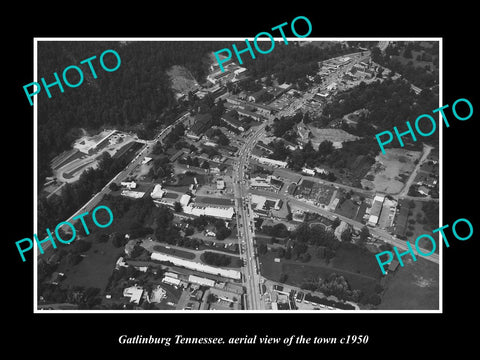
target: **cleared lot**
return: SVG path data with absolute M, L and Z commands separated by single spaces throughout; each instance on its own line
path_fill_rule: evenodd
M 411 151 L 403 149 L 396 148 L 387 150 L 386 154 L 380 154 L 376 157 L 376 161 L 364 179 L 360 182 L 364 188 L 374 189 L 375 191 L 390 194 L 394 194 L 400 192 L 411 173 L 415 167 L 415 161 L 419 159 L 422 153 L 418 151 Z

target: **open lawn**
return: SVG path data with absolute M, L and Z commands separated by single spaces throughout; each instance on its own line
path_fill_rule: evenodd
M 314 148 L 317 148 L 320 143 L 326 140 L 331 141 L 335 147 L 341 147 L 343 142 L 352 141 L 359 139 L 358 137 L 340 129 L 318 128 L 311 124 L 306 125 L 311 131 L 313 138 L 310 139 Z
M 435 310 L 439 308 L 439 264 L 420 258 L 415 263 L 411 259 L 407 259 L 407 264 L 403 268 L 399 266 L 395 273 L 387 275 L 386 289 L 382 297 L 382 301 L 378 308 L 380 309 L 403 310 L 408 310 L 412 309 L 419 310 Z
M 304 263 L 299 261 L 282 259 L 279 263 L 274 262 L 275 253 L 270 251 L 266 254 L 260 256 L 261 272 L 263 276 L 274 281 L 278 281 L 282 272 L 288 275 L 286 283 L 295 286 L 300 286 L 304 283 L 310 281 L 317 282 L 319 278 L 327 278 L 330 274 L 335 273 L 344 276 L 352 289 L 358 289 L 367 294 L 375 294 L 375 285 L 379 283 L 380 270 L 374 256 L 367 250 L 363 251 L 359 249 L 347 247 L 342 247 L 337 250 L 337 256 L 328 264 L 323 260 L 316 257 L 312 248 L 308 249 L 312 256 L 310 262 Z
M 346 199 L 345 201 L 338 205 L 335 211 L 338 214 L 346 217 L 351 219 L 355 219 L 359 210 L 360 206 L 359 206 L 350 199 Z
M 184 66 L 175 65 L 168 69 L 167 74 L 170 77 L 172 89 L 178 92 L 187 94 L 188 92 L 198 88 L 198 84 L 197 83 L 189 71 Z
M 80 263 L 74 266 L 69 265 L 63 262 L 59 265 L 58 271 L 65 273 L 65 279 L 62 283 L 63 286 L 71 285 L 76 286 L 95 287 L 99 288 L 103 291 L 114 268 L 117 260 L 123 253 L 123 248 L 115 248 L 110 241 L 104 243 L 92 242 L 92 247 L 84 254 L 86 255 Z M 66 248 L 71 245 L 65 245 Z
M 336 255 L 332 262 L 333 267 L 368 276 L 379 279 L 381 275 L 381 271 L 375 258 L 373 253 L 365 248 L 360 247 L 350 244 L 342 243 L 336 252 Z
M 91 242 L 92 245 L 90 249 L 84 253 L 85 257 L 76 265 L 72 265 L 68 264 L 66 255 L 62 260 L 57 271 L 65 273 L 66 278 L 61 284 L 70 285 L 74 285 L 90 287 L 98 287 L 103 291 L 111 274 L 115 267 L 116 260 L 124 253 L 123 247 L 117 248 L 113 246 L 111 238 L 105 242 L 98 242 L 100 234 L 109 234 L 117 233 L 124 234 L 129 232 L 135 224 L 136 214 L 136 209 L 133 207 L 124 213 L 121 217 L 115 218 L 111 225 L 104 229 L 98 229 L 93 223 L 92 219 L 86 216 L 85 220 L 88 229 L 92 229 L 91 235 L 82 239 Z M 153 226 L 153 212 L 145 214 L 142 225 L 147 226 Z M 102 224 L 107 223 L 106 219 L 109 215 L 104 212 L 97 214 L 97 220 Z M 109 200 L 104 200 L 99 204 L 108 206 L 115 213 L 115 208 Z M 75 241 L 70 245 L 61 245 L 61 247 L 68 251 L 70 246 L 74 246 Z
M 390 194 L 394 194 L 400 192 L 409 176 L 415 167 L 415 161 L 419 159 L 422 153 L 419 151 L 412 151 L 399 148 L 393 148 L 387 150 L 385 155 L 380 153 L 376 158 L 376 162 L 371 168 L 367 175 L 370 179 L 373 175 L 373 181 L 365 179 L 362 179 L 361 183 L 364 188 L 374 189 L 375 191 Z
M 406 228 L 407 226 L 406 233 L 407 239 L 410 243 L 414 244 L 418 236 L 425 234 L 431 235 L 436 241 L 437 246 L 436 247 L 435 253 L 439 253 L 439 232 L 432 233 L 433 230 L 439 227 L 439 223 L 438 218 L 436 224 L 429 224 L 422 209 L 422 207 L 425 202 L 418 201 L 414 201 L 415 207 L 413 208 L 409 208 L 409 215 L 407 219 Z M 424 237 L 418 241 L 419 246 L 429 251 L 432 249 L 432 243 L 428 238 Z

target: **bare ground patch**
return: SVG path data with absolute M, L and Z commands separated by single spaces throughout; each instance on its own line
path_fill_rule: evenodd
M 375 158 L 376 162 L 371 168 L 366 176 L 366 178 L 361 181 L 362 186 L 380 192 L 387 193 L 396 193 L 400 192 L 415 167 L 415 161 L 420 159 L 422 153 L 419 151 L 411 151 L 403 149 L 388 149 L 386 154 L 380 154 Z

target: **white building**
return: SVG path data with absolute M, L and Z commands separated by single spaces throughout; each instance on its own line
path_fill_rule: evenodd
M 180 201 L 179 201 L 182 206 L 182 207 L 186 207 L 190 201 L 191 197 L 191 196 L 187 194 L 183 194 L 180 199 Z
M 136 199 L 143 197 L 145 194 L 145 192 L 132 191 L 128 190 L 122 190 L 121 195 L 123 196 L 130 197 Z
M 303 168 L 302 169 L 302 173 L 307 175 L 314 176 L 315 174 L 315 170 L 313 170 L 305 167 Z
M 162 186 L 160 184 L 156 184 L 153 190 L 150 195 L 152 198 L 153 199 L 160 199 L 164 196 L 165 192 L 166 191 L 162 190 Z
M 166 290 L 164 289 L 159 285 L 154 289 L 152 290 L 151 295 L 149 301 L 151 303 L 160 303 L 166 296 Z
M 169 284 L 175 286 L 179 286 L 181 282 L 180 279 L 167 276 L 164 276 L 164 278 L 162 280 L 163 283 Z
M 330 91 L 335 90 L 337 87 L 337 83 L 335 82 L 333 82 L 327 86 L 327 90 Z
M 189 275 L 188 280 L 189 282 L 204 286 L 213 287 L 214 287 L 215 283 L 215 281 L 210 279 L 205 278 L 196 276 L 194 275 Z
M 141 164 L 143 165 L 148 163 L 153 159 L 150 157 L 145 157 Z
M 203 144 L 206 146 L 212 147 L 216 147 L 219 145 L 216 143 L 211 141 L 207 141 Z
M 329 173 L 330 172 L 322 168 L 316 167 L 313 169 L 318 173 L 328 175 Z
M 234 70 L 234 74 L 237 75 L 238 75 L 246 71 L 248 69 L 241 67 L 237 68 L 239 69 Z
M 256 177 L 250 179 L 250 184 L 252 188 L 270 188 L 271 186 L 270 181 L 268 178 Z
M 135 189 L 137 186 L 137 184 L 133 181 L 129 182 L 121 182 L 121 185 L 125 187 L 130 190 L 133 189 Z
M 376 195 L 373 200 L 372 205 L 367 211 L 369 214 L 368 222 L 367 225 L 374 226 L 376 226 L 378 222 L 385 198 L 384 196 L 380 195 Z
M 212 231 L 208 230 L 206 230 L 205 235 L 211 237 L 215 237 L 216 235 L 216 233 Z
M 219 208 L 215 207 L 205 206 L 190 205 L 183 208 L 184 213 L 196 216 L 207 215 L 205 216 L 210 216 L 218 218 L 231 220 L 233 217 L 235 212 L 233 207 L 223 208 Z
M 225 181 L 221 180 L 217 180 L 216 182 L 216 186 L 217 190 L 224 190 L 226 188 Z
M 136 286 L 129 287 L 124 289 L 123 294 L 124 297 L 128 297 L 130 298 L 130 302 L 132 302 L 138 305 L 142 297 L 144 291 L 142 287 L 138 286 L 134 285 Z
M 284 168 L 287 166 L 287 162 L 271 159 L 263 157 L 255 156 L 257 155 L 252 155 L 252 158 L 255 158 L 259 163 L 267 165 L 276 167 L 280 167 Z

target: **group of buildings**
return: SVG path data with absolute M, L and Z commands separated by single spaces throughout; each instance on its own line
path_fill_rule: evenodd
M 223 281 L 215 280 L 206 277 L 169 270 L 164 274 L 160 284 L 157 284 L 150 292 L 144 287 L 137 284 L 124 288 L 123 293 L 123 297 L 128 298 L 130 303 L 138 306 L 143 302 L 160 304 L 163 300 L 168 305 L 175 306 L 177 310 L 205 310 L 210 309 L 225 310 L 240 310 L 242 306 L 241 302 L 244 291 L 241 285 Z M 166 286 L 172 286 L 183 291 L 179 299 L 175 299 L 177 303 L 172 302 L 167 293 Z

